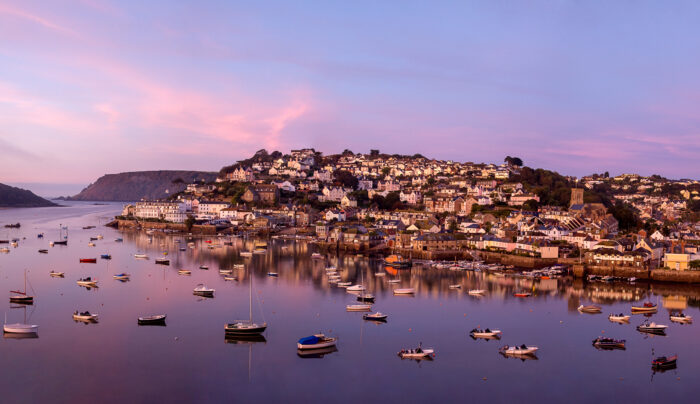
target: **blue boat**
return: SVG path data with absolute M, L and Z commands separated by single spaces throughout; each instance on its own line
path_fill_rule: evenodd
M 114 242 L 123 242 L 123 238 L 118 238 L 114 240 L 116 241 Z
M 108 260 L 112 258 L 110 254 L 102 254 L 101 257 L 101 259 L 106 259 Z

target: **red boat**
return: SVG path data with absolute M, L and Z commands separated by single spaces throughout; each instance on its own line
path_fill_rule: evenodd
M 530 297 L 531 295 L 531 293 L 527 292 L 518 292 L 513 294 L 515 295 L 513 296 L 518 297 Z
M 669 357 L 663 356 L 655 358 L 652 362 L 652 368 L 655 370 L 660 370 L 671 369 L 676 367 L 677 359 L 677 354 Z
M 79 261 L 81 263 L 96 263 L 97 261 L 97 259 L 95 258 L 80 258 Z

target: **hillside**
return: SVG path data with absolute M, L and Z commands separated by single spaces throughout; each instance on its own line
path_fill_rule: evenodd
M 2 184 L 0 184 L 0 207 L 41 207 L 58 206 L 56 204 L 38 196 L 31 191 Z
M 160 171 L 152 171 L 130 172 L 115 174 L 108 174 L 101 177 L 94 183 L 89 185 L 78 194 L 69 198 L 69 200 L 92 201 L 137 201 L 143 199 L 160 199 L 185 190 L 186 184 L 201 181 L 210 182 L 216 179 L 217 173 L 211 172 L 189 171 L 179 171 L 175 170 L 169 171 L 162 170 Z

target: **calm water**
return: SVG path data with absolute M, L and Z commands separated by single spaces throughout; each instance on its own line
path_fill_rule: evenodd
M 376 261 L 350 256 L 329 258 L 324 262 L 309 259 L 312 251 L 306 243 L 272 240 L 267 254 L 242 259 L 237 252 L 252 249 L 254 240 L 235 240 L 232 246 L 207 250 L 204 238 L 197 241 L 197 248 L 178 252 L 177 236 L 154 235 L 150 243 L 147 235 L 102 227 L 122 206 L 71 203 L 71 207 L 0 210 L 0 224 L 21 221 L 21 229 L 0 229 L 0 239 L 27 237 L 7 254 L 0 254 L 0 292 L 22 287 L 25 268 L 36 298 L 34 305 L 16 309 L 5 299 L 7 322 L 26 321 L 40 326 L 37 339 L 0 338 L 2 402 L 104 402 L 285 401 L 448 401 L 530 402 L 665 401 L 696 402 L 699 391 L 700 355 L 698 325 L 677 325 L 668 321 L 668 307 L 687 307 L 684 311 L 699 320 L 700 287 L 637 284 L 585 284 L 569 279 L 535 282 L 536 295 L 525 300 L 512 297 L 513 291 L 534 286 L 529 280 L 417 268 L 400 271 L 401 287 L 416 287 L 416 297 L 393 297 L 388 279 L 373 276 L 384 269 Z M 362 321 L 362 313 L 347 313 L 344 305 L 356 302 L 345 290 L 328 284 L 323 267 L 336 264 L 344 280 L 364 282 L 377 297 L 374 309 L 390 314 L 386 325 Z M 644 317 L 634 315 L 630 325 L 609 323 L 607 313 L 629 312 L 632 301 L 648 298 L 664 307 L 651 319 L 669 325 L 667 336 L 646 336 L 633 329 Z M 254 319 L 270 323 L 263 342 L 225 341 L 223 323 L 248 316 L 248 284 L 252 271 L 254 279 Z M 300 358 L 295 347 L 297 339 L 321 331 L 339 338 L 338 351 L 319 358 Z M 539 346 L 538 360 L 506 359 L 497 353 L 499 345 L 524 343 Z M 396 352 L 403 347 L 414 347 L 420 342 L 436 349 L 436 360 L 419 362 L 398 359 Z M 653 348 L 657 354 L 679 354 L 678 369 L 652 375 L 650 363 Z M 626 351 L 598 351 L 590 343 L 598 335 L 627 339 Z M 476 326 L 502 329 L 502 341 L 473 341 L 467 335 Z M 167 327 L 138 327 L 136 317 L 154 313 L 167 313 Z M 99 324 L 75 323 L 70 316 L 74 310 L 99 312 Z M 50 240 L 58 239 L 59 224 L 69 226 L 69 246 L 47 247 Z M 246 263 L 246 270 L 233 270 L 239 282 L 224 281 L 217 268 L 231 268 L 234 263 Z M 213 299 L 200 299 L 191 293 L 198 282 L 217 289 Z M 586 316 L 575 311 L 580 303 L 602 304 L 604 314 Z M 77 286 L 75 280 L 88 275 L 99 279 L 99 288 L 90 290 Z M 114 259 L 93 264 L 78 264 L 79 257 L 95 257 L 108 252 Z M 470 287 L 488 289 L 488 295 L 478 299 L 465 294 Z M 167 268 L 153 262 L 165 250 L 172 261 Z M 111 277 L 118 272 L 131 272 L 131 282 L 121 283 Z M 51 269 L 67 273 L 64 279 L 48 277 Z M 150 260 L 134 260 L 133 253 L 148 252 Z M 177 275 L 178 268 L 192 269 L 192 277 Z M 448 284 L 464 284 L 462 291 L 450 290 Z M 89 248 L 89 236 L 104 235 Z M 270 269 L 279 272 L 279 279 L 265 276 Z M 49 254 L 38 254 L 38 248 L 49 248 Z M 197 269 L 202 263 L 210 266 L 209 271 Z M 83 230 L 85 225 L 96 225 L 97 229 Z

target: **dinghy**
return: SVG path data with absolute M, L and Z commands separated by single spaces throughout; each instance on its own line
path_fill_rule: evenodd
M 165 258 L 158 258 L 155 260 L 155 264 L 162 265 L 168 265 L 170 264 L 170 260 Z
M 380 312 L 375 312 L 377 313 L 368 314 L 364 314 L 363 317 L 364 320 L 377 321 L 386 321 L 388 316 L 387 315 Z
M 500 348 L 498 351 L 504 355 L 521 356 L 530 355 L 534 355 L 539 348 L 535 346 L 528 346 L 524 345 L 518 346 L 509 346 L 507 345 Z
M 113 275 L 113 279 L 123 281 L 129 280 L 130 278 L 130 274 L 126 273 L 119 273 L 121 274 L 117 274 Z
M 469 290 L 468 293 L 469 295 L 474 296 L 482 296 L 486 294 L 486 290 L 480 289 L 475 289 L 473 290 Z
M 346 305 L 346 311 L 350 312 L 365 311 L 370 311 L 371 309 L 371 305 L 367 304 L 353 304 L 351 305 Z
M 138 253 L 133 256 L 137 259 L 148 259 L 148 255 L 143 253 Z
M 651 364 L 653 370 L 665 370 L 672 369 L 676 368 L 677 362 L 677 354 L 669 357 L 663 356 L 658 357 L 653 359 Z
M 600 306 L 593 305 L 589 305 L 585 306 L 581 304 L 578 308 L 578 311 L 582 313 L 594 314 L 598 314 L 602 312 L 602 310 Z
M 621 313 L 617 315 L 611 313 L 608 317 L 611 322 L 625 323 L 629 323 L 631 316 Z
M 196 295 L 206 297 L 212 297 L 214 296 L 214 292 L 215 290 L 211 288 L 207 288 L 204 284 L 198 284 L 193 290 L 193 294 Z
M 530 297 L 531 295 L 531 293 L 529 292 L 517 292 L 513 294 L 515 295 L 513 296 L 523 298 L 527 297 Z
M 336 345 L 337 338 L 331 337 L 327 337 L 323 334 L 316 334 L 311 336 L 299 339 L 296 347 L 300 350 L 306 350 L 326 348 L 332 347 Z
M 397 284 L 401 282 L 399 279 L 391 279 L 387 281 L 387 283 L 392 284 Z
M 49 273 L 51 277 L 64 277 L 64 272 L 60 272 L 54 271 L 53 270 L 49 272 Z
M 210 268 L 206 265 L 201 265 L 200 264 L 199 269 L 205 270 L 207 270 Z
M 365 287 L 362 285 L 358 284 L 356 285 L 355 285 L 347 287 L 347 291 L 352 292 L 360 292 L 365 290 Z
M 243 257 L 252 257 L 253 253 L 248 251 L 242 251 L 244 252 L 240 252 L 240 256 Z
M 102 254 L 100 257 L 101 259 L 110 260 L 112 258 L 110 254 Z
M 228 269 L 220 268 L 219 271 L 220 274 L 232 274 L 233 270 L 232 269 Z
M 38 252 L 44 254 L 48 254 L 48 250 L 46 249 L 39 249 Z
M 138 325 L 165 325 L 166 315 L 164 314 L 158 314 L 160 315 L 155 315 L 140 317 L 138 317 Z
M 97 280 L 93 280 L 90 276 L 85 278 L 81 278 L 76 282 L 79 286 L 90 287 L 96 287 L 97 285 Z
M 191 270 L 180 269 L 179 271 L 178 269 L 178 274 L 181 275 L 191 275 Z
M 98 318 L 98 314 L 94 313 L 95 314 L 88 312 L 90 311 L 81 312 L 75 311 L 72 316 L 75 321 L 89 322 L 93 322 L 97 320 Z
M 337 285 L 339 287 L 348 287 L 352 285 L 352 282 L 338 282 Z
M 456 285 L 449 285 L 448 288 L 451 289 L 461 289 L 462 287 L 462 285 L 458 284 L 454 284 Z
M 399 289 L 394 289 L 393 292 L 394 295 L 413 295 L 415 292 L 414 288 L 401 288 Z
M 658 308 L 658 306 L 650 302 L 646 302 L 641 306 L 632 306 L 630 311 L 634 314 L 645 313 L 645 314 L 650 313 L 656 313 Z
M 96 263 L 97 261 L 97 259 L 95 258 L 80 258 L 79 261 L 81 263 Z

